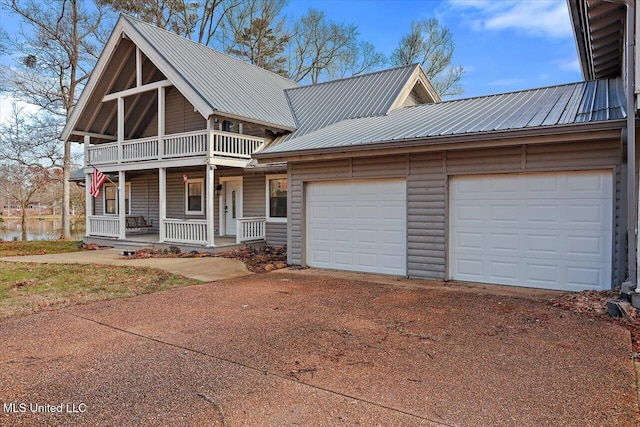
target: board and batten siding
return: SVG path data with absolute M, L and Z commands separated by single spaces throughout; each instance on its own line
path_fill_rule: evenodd
M 626 263 L 624 252 L 624 214 L 620 199 L 622 189 L 621 141 L 611 140 L 580 143 L 566 143 L 535 145 L 521 145 L 509 147 L 447 151 L 378 157 L 368 157 L 310 162 L 290 163 L 288 167 L 290 188 L 289 209 L 288 262 L 293 265 L 302 265 L 304 258 L 304 205 L 305 183 L 317 181 L 388 178 L 407 178 L 407 275 L 411 277 L 442 280 L 447 278 L 446 262 L 448 223 L 447 218 L 448 180 L 450 175 L 606 169 L 613 171 L 615 186 L 613 253 L 612 279 L 614 284 L 620 283 L 624 278 Z

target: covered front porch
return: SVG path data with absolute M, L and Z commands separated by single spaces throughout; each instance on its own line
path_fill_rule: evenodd
M 94 198 L 90 193 L 92 174 L 85 175 L 87 221 L 86 226 L 86 241 L 120 247 L 127 245 L 136 247 L 145 246 L 163 247 L 185 245 L 191 250 L 243 244 L 249 242 L 264 242 L 266 238 L 266 218 L 262 216 L 243 217 L 244 197 L 242 171 L 238 168 L 205 165 L 185 168 L 164 168 L 130 171 L 119 170 L 117 174 L 109 174 L 109 180 L 103 186 L 98 197 Z

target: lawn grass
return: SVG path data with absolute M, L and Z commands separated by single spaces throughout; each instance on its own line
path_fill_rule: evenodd
M 202 283 L 201 281 L 187 278 L 163 271 L 154 269 L 137 267 L 122 267 L 98 265 L 17 263 L 0 261 L 0 319 L 94 301 L 121 298 L 150 293 L 167 289 Z
M 37 255 L 63 253 L 80 251 L 81 241 L 5 241 L 0 241 L 0 257 L 7 256 Z

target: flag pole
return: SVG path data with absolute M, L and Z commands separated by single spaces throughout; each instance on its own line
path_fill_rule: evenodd
M 104 174 L 107 180 L 112 184 L 117 187 L 119 185 L 117 184 L 111 180 L 107 174 Z M 98 170 L 98 168 L 89 162 L 86 164 L 94 169 Z

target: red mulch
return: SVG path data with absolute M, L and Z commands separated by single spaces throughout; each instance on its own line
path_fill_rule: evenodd
M 286 261 L 287 259 L 286 247 L 281 247 L 263 246 L 256 248 L 246 246 L 244 248 L 217 254 L 206 252 L 181 252 L 179 248 L 175 247 L 171 247 L 163 250 L 148 248 L 141 249 L 136 251 L 132 254 L 126 256 L 127 259 L 166 258 L 181 258 L 210 257 L 214 256 L 237 259 L 244 262 L 248 270 L 257 273 L 263 273 L 287 267 Z
M 256 273 L 262 273 L 287 267 L 287 251 L 286 246 L 282 247 L 263 246 L 258 248 L 252 248 L 248 246 L 234 251 L 219 254 L 216 256 L 238 259 L 244 262 L 249 270 Z
M 634 352 L 640 355 L 640 313 L 633 307 L 629 307 L 629 317 L 613 317 L 608 314 L 606 303 L 607 299 L 615 299 L 619 297 L 619 292 L 613 291 L 599 291 L 590 290 L 582 292 L 566 294 L 552 301 L 553 305 L 570 311 L 576 313 L 583 314 L 617 323 L 629 330 L 631 334 L 632 344 Z

